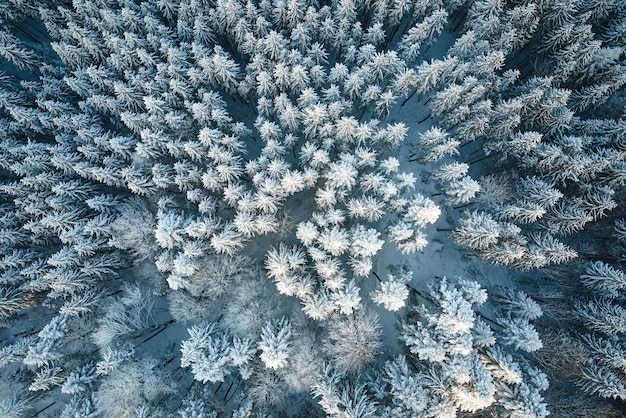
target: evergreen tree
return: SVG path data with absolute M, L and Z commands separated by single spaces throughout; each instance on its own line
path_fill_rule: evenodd
M 445 193 L 451 204 L 458 204 L 465 203 L 471 200 L 480 190 L 480 184 L 475 180 L 468 176 L 464 176 L 462 179 L 451 181 L 445 191 Z
M 361 370 L 369 363 L 373 361 L 381 344 L 380 340 L 381 328 L 378 318 L 374 313 L 359 312 L 344 319 L 336 318 L 329 325 L 328 333 L 328 338 L 324 346 L 324 351 L 333 358 L 333 363 L 339 372 L 353 372 Z
M 381 282 L 381 290 L 375 290 L 370 294 L 372 299 L 375 303 L 383 305 L 388 311 L 396 311 L 404 307 L 409 295 L 409 290 L 407 284 L 412 279 L 413 272 L 409 271 L 401 271 L 395 274 L 387 274 L 387 281 Z
M 455 240 L 460 244 L 473 249 L 483 249 L 497 242 L 498 238 L 501 236 L 502 228 L 492 217 L 485 213 L 476 211 L 470 213 L 467 218 L 460 220 L 461 226 L 456 232 Z
M 616 298 L 620 297 L 621 292 L 624 288 L 626 276 L 624 272 L 600 261 L 596 261 L 588 264 L 585 270 L 585 274 L 580 277 L 585 286 L 605 297 Z
M 418 310 L 418 315 L 411 317 L 403 325 L 402 337 L 411 353 L 406 356 L 398 356 L 393 360 L 386 363 L 384 372 L 373 384 L 377 398 L 387 414 L 435 416 L 451 416 L 462 411 L 475 413 L 493 405 L 505 409 L 507 416 L 548 416 L 540 391 L 547 389 L 547 380 L 543 374 L 535 374 L 536 370 L 523 371 L 518 360 L 503 352 L 484 322 L 477 320 L 473 305 L 477 306 L 486 302 L 487 294 L 475 283 L 466 281 L 457 285 L 451 284 L 444 277 L 428 296 L 428 306 L 422 305 Z
M 287 319 L 283 317 L 281 320 L 269 322 L 262 328 L 258 347 L 262 352 L 260 357 L 267 368 L 274 369 L 279 369 L 286 366 L 292 347 L 292 343 L 291 339 L 292 333 L 292 328 Z
M 205 324 L 201 326 L 194 326 L 188 330 L 191 338 L 183 341 L 181 345 L 181 367 L 192 367 L 192 372 L 195 379 L 204 383 L 209 382 L 222 382 L 230 372 L 229 368 L 232 367 L 232 361 L 229 354 L 231 349 L 231 344 L 227 335 L 222 332 L 213 324 Z

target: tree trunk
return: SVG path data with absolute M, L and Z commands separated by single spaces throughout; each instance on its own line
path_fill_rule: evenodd
M 233 389 L 232 395 L 228 399 L 224 398 L 225 403 L 226 402 L 229 402 L 235 395 L 241 386 L 241 381 L 240 378 L 237 382 L 237 386 L 236 384 L 234 391 Z
M 55 405 L 56 401 L 54 402 L 53 402 L 42 409 L 36 412 L 33 416 L 33 418 L 37 416 L 41 413 L 43 412 L 54 405 Z
M 413 92 L 402 102 L 401 107 L 405 107 L 403 106 L 416 94 L 417 90 L 413 90 Z
M 226 391 L 226 392 L 223 398 L 223 401 L 226 401 L 226 399 L 234 384 L 237 382 L 237 386 L 235 386 L 235 391 L 239 385 L 240 377 L 238 376 L 233 379 L 232 379 L 230 384 Z
M 137 348 L 158 335 L 164 331 L 168 326 L 174 322 L 176 322 L 172 319 L 164 323 L 160 324 L 156 326 L 156 331 L 154 332 L 147 338 L 137 345 L 134 347 Z
M 365 106 L 361 114 L 358 119 L 358 122 L 361 122 L 361 118 L 362 119 L 364 115 L 367 110 L 368 106 Z
M 462 209 L 469 206 L 476 204 L 476 202 L 471 202 L 458 206 L 453 207 L 453 209 L 458 210 L 458 209 Z
M 465 6 L 463 9 L 458 12 L 458 15 L 456 12 L 454 18 L 450 21 L 456 20 L 458 17 L 458 22 L 455 23 L 453 29 L 452 27 L 452 32 L 456 33 L 459 28 L 465 21 L 467 16 L 468 10 Z
M 217 387 L 214 392 L 214 395 L 219 391 L 222 386 L 224 382 L 222 381 Z
M 496 152 L 496 153 L 485 155 L 479 158 L 473 160 L 467 161 L 467 164 L 471 165 L 482 161 L 495 156 L 499 155 L 502 152 Z

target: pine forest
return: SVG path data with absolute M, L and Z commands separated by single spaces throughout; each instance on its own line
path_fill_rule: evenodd
M 626 1 L 613 0 L 0 0 L 0 418 L 544 418 L 626 418 Z

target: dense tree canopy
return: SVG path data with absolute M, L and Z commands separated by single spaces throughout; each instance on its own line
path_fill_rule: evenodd
M 626 399 L 624 274 L 626 136 L 626 5 L 616 0 L 219 0 L 47 0 L 37 3 L 9 0 L 0 5 L 0 372 L 0 414 L 4 417 L 246 417 L 250 416 L 441 417 L 474 414 L 503 417 L 616 416 Z M 450 277 L 450 265 L 459 266 L 463 276 Z M 439 252 L 447 265 L 435 265 Z

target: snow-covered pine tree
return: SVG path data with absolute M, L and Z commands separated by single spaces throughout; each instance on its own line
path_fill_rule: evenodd
M 38 333 L 38 339 L 37 343 L 30 346 L 23 360 L 24 364 L 29 365 L 35 365 L 39 367 L 60 359 L 62 355 L 61 349 L 63 344 L 63 338 L 66 334 L 68 330 L 69 317 L 65 315 L 57 315 Z
M 260 340 L 257 348 L 261 351 L 260 358 L 268 369 L 279 369 L 286 366 L 292 347 L 292 328 L 287 318 L 284 317 L 277 321 L 268 321 L 261 331 Z
M 347 316 L 346 318 L 336 318 L 329 323 L 328 334 L 328 338 L 324 346 L 324 350 L 331 358 L 336 369 L 341 373 L 354 372 L 361 370 L 368 364 L 372 362 L 376 356 L 381 345 L 380 339 L 381 327 L 377 316 L 373 313 L 367 313 L 362 310 L 355 314 Z
M 173 383 L 163 369 L 157 365 L 155 359 L 144 359 L 140 361 L 131 362 L 122 367 L 115 370 L 105 377 L 95 394 L 97 413 L 108 415 L 124 417 L 141 416 L 159 416 L 162 412 L 159 403 L 162 397 L 173 392 Z
M 339 373 L 334 370 L 328 363 L 320 374 L 319 381 L 311 388 L 313 397 L 320 398 L 318 402 L 328 417 L 337 417 L 344 416 L 352 418 L 361 417 L 367 418 L 376 416 L 376 407 L 368 395 L 364 385 L 355 387 L 348 384 L 342 385 Z
M 621 382 L 623 375 L 623 371 L 621 367 L 624 349 L 619 340 L 610 335 L 608 336 L 596 334 L 586 334 L 579 337 L 578 343 L 586 355 L 589 359 L 589 364 L 583 368 L 581 375 L 576 383 L 585 391 L 591 393 L 595 393 L 604 398 L 623 399 L 624 395 L 624 388 Z
M 194 326 L 188 329 L 190 336 L 189 340 L 184 340 L 181 345 L 181 367 L 192 367 L 192 372 L 195 379 L 204 383 L 209 382 L 213 383 L 218 382 L 222 382 L 231 371 L 233 361 L 230 356 L 231 344 L 229 337 L 214 324 L 203 324 L 205 325 Z
M 492 293 L 491 299 L 499 304 L 499 306 L 506 311 L 511 313 L 515 316 L 529 320 L 534 320 L 542 316 L 543 313 L 540 305 L 527 294 L 525 292 L 508 288 L 500 288 L 496 293 Z
M 466 203 L 473 199 L 478 192 L 480 192 L 480 184 L 475 180 L 468 176 L 465 176 L 460 179 L 450 181 L 444 191 L 450 204 L 461 204 Z
M 475 211 L 469 214 L 467 218 L 463 218 L 460 222 L 462 226 L 456 231 L 455 238 L 458 243 L 469 248 L 480 250 L 488 247 L 496 243 L 502 232 L 502 227 L 488 214 L 483 212 Z
M 113 342 L 133 331 L 145 331 L 150 325 L 156 325 L 156 320 L 154 314 L 156 302 L 154 295 L 150 294 L 147 289 L 136 286 L 128 286 L 123 289 L 122 295 L 118 298 L 111 298 L 106 305 L 106 309 L 104 314 L 98 321 L 99 325 L 92 335 L 92 339 L 97 345 L 103 349 Z
M 403 327 L 402 339 L 410 352 L 405 356 L 398 356 L 386 363 L 385 368 L 372 384 L 373 391 L 382 411 L 391 414 L 405 415 L 420 414 L 427 416 L 453 416 L 460 411 L 475 412 L 494 406 L 501 408 L 505 416 L 516 416 L 532 409 L 526 416 L 547 416 L 548 412 L 540 392 L 547 389 L 547 378 L 535 369 L 523 367 L 524 359 L 505 352 L 486 323 L 478 318 L 475 309 L 487 300 L 487 296 L 477 283 L 466 281 L 457 285 L 449 282 L 444 278 L 429 294 L 427 300 L 428 306 L 422 305 L 415 316 L 409 316 Z M 445 391 L 439 390 L 443 385 L 449 389 Z
M 419 56 L 421 48 L 425 42 L 431 43 L 433 38 L 437 36 L 442 31 L 444 26 L 447 22 L 448 14 L 445 9 L 438 9 L 433 11 L 430 15 L 424 18 L 421 22 L 417 23 L 407 31 L 403 35 L 398 48 L 401 52 L 404 59 L 408 62 L 412 62 Z
M 580 276 L 582 283 L 592 291 L 608 298 L 619 298 L 621 294 L 626 288 L 626 274 L 621 270 L 601 261 L 596 261 L 588 264 L 585 269 L 585 274 Z
M 390 311 L 397 311 L 404 307 L 408 298 L 409 294 L 408 282 L 412 279 L 413 272 L 405 269 L 396 269 L 399 270 L 387 275 L 386 281 L 381 282 L 381 287 L 370 294 L 371 299 L 376 303 L 382 305 L 386 309 Z
M 501 340 L 504 344 L 513 346 L 517 350 L 522 350 L 528 352 L 536 351 L 542 347 L 542 343 L 538 334 L 533 325 L 529 323 L 527 319 L 519 318 L 512 319 L 501 319 L 502 326 L 506 329 L 506 333 Z
M 417 161 L 423 164 L 435 162 L 446 156 L 457 155 L 459 152 L 457 148 L 460 144 L 460 142 L 454 139 L 450 138 L 448 133 L 434 126 L 425 132 L 420 134 L 414 155 Z

